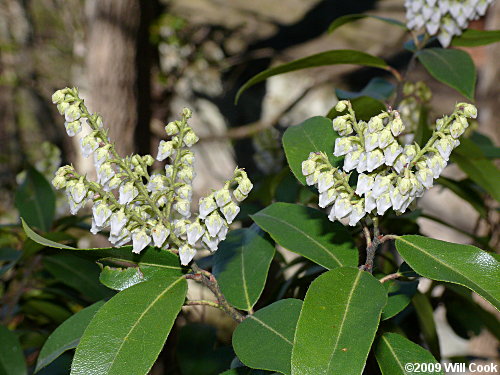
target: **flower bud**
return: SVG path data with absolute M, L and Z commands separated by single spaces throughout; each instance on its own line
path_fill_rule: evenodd
M 178 199 L 174 204 L 173 207 L 176 211 L 184 217 L 189 218 L 191 214 L 190 209 L 190 202 L 187 200 L 182 199 Z
M 183 153 L 183 154 L 180 159 L 180 161 L 181 165 L 186 166 L 193 166 L 194 160 L 194 155 L 192 152 L 185 150 Z
M 179 133 L 179 129 L 175 122 L 169 122 L 165 127 L 165 132 L 166 130 L 167 135 L 171 136 L 175 135 Z
M 318 189 L 319 193 L 322 193 L 330 188 L 334 185 L 335 181 L 332 171 L 326 171 L 324 172 L 320 172 L 319 176 L 318 177 Z
M 194 171 L 192 167 L 188 166 L 183 166 L 179 171 L 177 175 L 177 181 L 180 181 L 189 184 L 191 183 L 194 177 Z
M 153 241 L 155 247 L 161 248 L 170 233 L 169 229 L 165 227 L 162 223 L 158 223 L 158 224 L 154 226 L 151 230 L 151 234 Z
M 410 193 L 412 186 L 411 179 L 406 177 L 402 178 L 401 177 L 398 181 L 397 186 L 399 188 L 399 192 L 403 195 L 407 195 Z
M 352 133 L 353 131 L 352 126 L 349 122 L 350 117 L 349 115 L 345 115 L 343 116 L 339 116 L 334 119 L 332 123 L 333 127 L 334 130 L 337 131 L 340 136 L 346 136 Z
M 396 137 L 400 135 L 403 131 L 405 127 L 399 115 L 398 115 L 391 121 L 390 125 L 391 131 L 394 137 Z
M 240 211 L 240 207 L 235 204 L 234 202 L 229 202 L 226 206 L 222 207 L 221 211 L 225 218 L 227 223 L 231 224 L 237 215 Z
M 191 109 L 187 108 L 183 108 L 182 114 L 184 118 L 188 119 L 192 117 L 192 113 Z
M 205 219 L 208 215 L 216 209 L 217 209 L 217 205 L 213 196 L 213 194 L 212 194 L 208 196 L 200 199 L 199 202 L 199 216 L 201 219 Z
M 233 195 L 235 199 L 239 202 L 240 202 L 246 199 L 247 197 L 247 195 L 244 195 L 237 187 L 237 189 L 233 191 Z
M 69 107 L 70 105 L 69 103 L 62 101 L 64 102 L 60 102 L 62 103 L 57 104 L 57 108 L 58 112 L 62 115 L 64 115 L 64 114 Z
M 173 146 L 173 142 L 171 141 L 165 141 L 161 140 L 159 144 L 157 157 L 155 158 L 159 161 L 162 161 L 168 157 L 172 155 L 172 152 L 174 148 Z
M 215 237 L 221 228 L 223 224 L 223 220 L 217 211 L 215 211 L 212 213 L 207 217 L 205 221 L 205 225 L 207 228 L 208 232 L 210 236 Z
M 341 101 L 340 101 L 336 104 L 335 109 L 336 111 L 341 112 L 345 111 L 349 103 L 347 100 L 343 100 Z
M 358 145 L 355 141 L 359 138 L 352 136 L 354 137 L 340 137 L 336 139 L 335 143 L 334 156 L 338 156 L 336 157 L 342 156 L 348 153 L 357 149 L 358 149 Z
M 322 208 L 324 208 L 328 206 L 335 201 L 335 200 L 337 196 L 337 190 L 334 188 L 332 188 L 320 193 L 319 197 L 319 201 L 318 205 Z
M 391 133 L 391 129 L 385 128 L 379 133 L 378 146 L 382 149 L 384 149 L 394 142 L 395 142 L 395 140 Z
M 437 131 L 441 131 L 443 128 L 446 122 L 444 118 L 441 118 L 436 120 L 436 129 Z
M 244 178 L 239 181 L 238 187 L 237 189 L 244 195 L 248 195 L 252 189 L 253 188 L 253 184 L 251 183 L 250 179 L 246 178 Z
M 82 129 L 81 122 L 78 120 L 77 120 L 70 122 L 66 122 L 64 123 L 68 136 L 72 137 L 79 133 Z
M 138 193 L 138 189 L 134 186 L 133 182 L 128 182 L 119 187 L 119 203 L 123 205 L 127 204 L 131 202 L 137 197 Z
M 80 119 L 81 115 L 81 112 L 79 106 L 75 104 L 71 104 L 65 111 L 65 118 L 66 122 L 73 122 Z
M 469 118 L 474 118 L 474 120 L 477 116 L 477 109 L 474 105 L 467 103 L 458 103 L 456 107 L 457 109 L 461 108 L 462 109 L 465 116 Z
M 101 227 L 105 225 L 106 221 L 108 220 L 112 213 L 112 212 L 106 204 L 101 201 L 102 202 L 94 204 L 93 209 L 93 217 L 95 222 L 97 226 Z
M 62 176 L 58 176 L 56 175 L 52 181 L 52 185 L 58 190 L 59 190 L 65 187 L 67 183 L 66 179 Z
M 302 174 L 305 176 L 312 174 L 315 171 L 316 167 L 316 162 L 313 160 L 309 159 L 302 161 Z
M 383 119 L 379 116 L 373 116 L 369 121 L 367 125 L 367 129 L 369 133 L 374 133 L 379 131 L 383 129 L 384 128 Z
M 142 161 L 143 161 L 145 165 L 150 166 L 152 166 L 154 162 L 155 159 L 150 155 L 148 154 L 149 155 L 145 155 L 142 157 Z
M 453 138 L 457 139 L 458 138 L 465 132 L 465 128 L 460 120 L 455 120 L 450 126 L 449 131 L 450 129 L 450 134 Z
M 188 184 L 183 184 L 183 185 L 176 189 L 176 192 L 179 197 L 186 200 L 191 201 L 192 197 L 192 186 Z
M 362 199 L 360 201 L 352 206 L 352 210 L 350 214 L 349 215 L 349 221 L 348 225 L 353 226 L 355 226 L 365 215 L 364 203 Z
M 57 90 L 52 96 L 52 101 L 54 104 L 58 104 L 64 101 L 65 97 L 65 93 L 66 89 L 60 89 L 62 90 Z
M 348 215 L 352 210 L 352 206 L 349 199 L 348 198 L 347 194 L 342 193 L 336 200 L 334 205 L 335 209 L 335 215 L 337 219 L 340 219 Z
M 195 131 L 189 130 L 184 136 L 183 141 L 186 147 L 191 147 L 196 143 L 197 143 L 199 139 L 194 132 Z
M 81 139 L 81 143 L 82 155 L 86 158 L 88 158 L 92 152 L 93 152 L 98 148 L 99 144 L 96 139 L 94 135 L 91 133 Z
M 383 153 L 380 149 L 376 149 L 376 150 L 369 152 L 367 156 L 367 172 L 371 172 L 380 166 L 385 162 L 384 154 Z

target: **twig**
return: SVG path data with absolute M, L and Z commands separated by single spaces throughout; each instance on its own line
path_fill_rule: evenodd
M 379 280 L 382 283 L 384 283 L 391 280 L 396 279 L 402 276 L 402 274 L 398 273 L 392 273 L 394 274 L 390 274 L 383 277 Z
M 366 259 L 365 264 L 359 268 L 365 271 L 372 273 L 373 271 L 373 266 L 375 254 L 378 247 L 380 243 L 379 234 L 378 222 L 378 218 L 374 217 L 373 220 L 374 233 L 373 240 L 369 242 L 367 239 Z M 366 230 L 365 233 L 366 236 Z M 369 230 L 368 233 L 369 234 Z
M 191 267 L 195 273 L 186 275 L 186 278 L 194 280 L 202 283 L 216 296 L 217 300 L 216 306 L 213 306 L 221 309 L 231 316 L 235 321 L 240 322 L 246 318 L 242 314 L 228 303 L 221 291 L 217 281 L 213 274 L 207 271 L 202 269 L 197 265 L 194 262 Z
M 223 310 L 222 306 L 218 304 L 218 303 L 214 301 L 204 300 L 188 300 L 183 304 L 186 306 L 195 306 L 200 305 L 205 306 L 209 306 Z

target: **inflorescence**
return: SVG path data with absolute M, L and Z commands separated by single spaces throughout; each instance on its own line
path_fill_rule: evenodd
M 346 113 L 333 119 L 333 128 L 340 136 L 335 143 L 334 155 L 338 157 L 345 156 L 342 169 L 332 166 L 326 154 L 312 152 L 302 164 L 302 171 L 308 185 L 316 185 L 319 192 L 319 206 L 323 208 L 330 207 L 329 217 L 331 221 L 347 218 L 349 225 L 354 226 L 367 214 L 372 215 L 383 215 L 391 206 L 398 215 L 404 213 L 415 199 L 422 196 L 426 190 L 433 186 L 434 179 L 438 178 L 447 164 L 452 150 L 460 144 L 459 138 L 468 126 L 467 118 L 476 118 L 477 110 L 473 105 L 465 103 L 457 104 L 454 112 L 437 120 L 435 130 L 425 146 L 421 148 L 417 143 L 401 146 L 397 139 L 405 128 L 398 112 L 389 110 L 371 118 L 368 122 L 357 121 L 350 102 L 341 100 L 336 106 L 337 112 Z M 359 173 L 356 186 L 349 185 L 350 173 L 353 169 Z
M 493 3 L 493 0 L 405 0 L 407 24 L 408 28 L 414 30 L 422 29 L 424 26 L 429 35 L 436 35 L 443 47 L 448 47 L 454 35 L 461 35 L 463 29 L 466 29 L 471 20 L 475 20 L 484 15 L 489 5 Z
M 164 249 L 177 249 L 183 265 L 187 265 L 196 254 L 196 249 L 203 248 L 216 251 L 220 241 L 225 239 L 229 226 L 240 211 L 238 204 L 247 197 L 253 186 L 244 170 L 237 168 L 232 179 L 227 181 L 222 189 L 213 192 L 199 201 L 199 213 L 194 215 L 191 211 L 192 191 L 192 182 L 195 176 L 193 165 L 194 155 L 190 148 L 199 140 L 192 128 L 188 126 L 188 119 L 193 115 L 189 109 L 184 108 L 181 120 L 168 123 L 164 129 L 171 140 L 160 142 L 156 161 L 168 160 L 163 172 L 150 173 L 148 170 L 156 160 L 150 155 L 135 155 L 120 157 L 108 137 L 108 130 L 104 128 L 101 115 L 89 113 L 76 88 L 65 88 L 54 93 L 52 99 L 61 114 L 65 116 L 65 127 L 68 135 L 73 136 L 80 132 L 86 122 L 92 132 L 81 138 L 81 148 L 84 158 L 93 155 L 98 181 L 92 181 L 77 173 L 73 166 L 67 165 L 58 169 L 52 184 L 58 189 L 65 188 L 72 214 L 76 214 L 87 202 L 91 202 L 93 215 L 91 232 L 95 234 L 109 227 L 109 240 L 116 248 L 132 241 L 134 253 L 139 253 L 149 244 Z

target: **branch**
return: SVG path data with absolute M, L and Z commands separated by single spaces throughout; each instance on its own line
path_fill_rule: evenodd
M 195 273 L 186 275 L 186 279 L 191 279 L 202 283 L 216 296 L 217 300 L 216 306 L 212 305 L 211 306 L 219 308 L 226 312 L 229 315 L 236 321 L 239 322 L 243 321 L 246 318 L 242 314 L 228 303 L 221 291 L 217 281 L 213 274 L 207 271 L 202 269 L 193 262 L 191 267 Z
M 379 280 L 382 283 L 384 283 L 391 280 L 399 278 L 399 277 L 403 276 L 402 274 L 398 273 L 392 273 L 394 274 L 390 274 L 383 277 Z
M 200 305 L 205 306 L 209 306 L 223 310 L 224 310 L 221 305 L 216 302 L 207 300 L 188 300 L 183 304 L 186 306 L 196 306 Z

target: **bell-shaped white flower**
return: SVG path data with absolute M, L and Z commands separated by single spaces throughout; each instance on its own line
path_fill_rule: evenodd
M 62 90 L 57 90 L 52 96 L 52 103 L 57 104 L 63 102 L 65 98 L 65 90 L 61 89 Z
M 428 189 L 432 187 L 433 185 L 433 172 L 428 168 L 421 168 L 423 169 L 419 169 L 416 173 L 416 177 L 421 184 L 426 188 Z
M 390 129 L 386 128 L 379 133 L 379 137 L 378 142 L 379 148 L 384 149 L 394 142 L 395 142 L 395 138 L 392 135 Z
M 109 154 L 109 147 L 100 147 L 95 151 L 94 156 L 94 164 L 97 170 L 108 158 Z
M 180 159 L 180 164 L 184 166 L 193 166 L 194 160 L 195 159 L 194 155 L 191 151 L 187 150 L 184 150 L 182 155 Z
M 164 190 L 166 187 L 168 182 L 164 175 L 158 174 L 153 174 L 150 178 L 150 179 L 146 187 L 149 192 L 156 192 Z
M 187 227 L 187 239 L 189 244 L 193 246 L 195 245 L 198 240 L 202 237 L 205 232 L 205 228 L 197 221 L 196 221 L 192 223 Z
M 345 115 L 343 116 L 339 116 L 335 118 L 332 122 L 333 128 L 339 135 L 343 137 L 348 135 L 352 133 L 353 129 L 351 123 L 347 120 L 351 119 L 349 115 Z
M 338 194 L 335 188 L 332 188 L 319 194 L 319 201 L 318 205 L 322 208 L 324 208 L 328 206 L 334 202 Z
M 335 214 L 337 219 L 340 219 L 347 216 L 352 210 L 352 206 L 347 194 L 340 194 L 340 195 L 336 200 L 334 205 L 335 207 Z
M 372 175 L 368 175 L 363 173 L 358 174 L 358 179 L 356 188 L 355 193 L 360 196 L 365 194 L 369 191 L 371 191 L 374 185 L 375 179 Z
M 460 103 L 456 106 L 463 108 L 463 112 L 466 117 L 475 119 L 477 116 L 477 109 L 474 105 L 467 103 Z
M 362 152 L 360 150 L 356 150 L 351 152 L 347 154 L 344 160 L 344 164 L 343 167 L 344 171 L 348 172 L 354 169 L 358 166 L 359 162 L 360 161 Z
M 365 215 L 364 200 L 360 200 L 360 201 L 352 206 L 352 210 L 350 214 L 349 215 L 349 223 L 347 223 L 351 226 L 355 226 Z
M 335 181 L 332 171 L 324 171 L 326 172 L 321 172 L 318 177 L 318 189 L 319 193 L 322 193 L 329 189 L 334 185 Z
M 191 147 L 196 143 L 197 143 L 199 139 L 197 135 L 190 129 L 185 135 L 183 139 L 183 141 L 186 147 Z
M 81 143 L 82 155 L 86 158 L 87 158 L 98 148 L 99 144 L 94 135 L 92 134 L 88 134 L 88 135 L 82 138 L 81 139 Z
M 111 215 L 110 222 L 110 234 L 113 236 L 118 236 L 127 223 L 127 218 L 125 213 L 123 209 L 120 209 Z
M 409 162 L 406 155 L 405 154 L 401 154 L 396 158 L 394 164 L 393 162 L 393 167 L 399 175 L 400 174 L 401 174 L 403 170 L 403 169 L 407 167 Z
M 409 199 L 409 195 L 402 195 L 400 191 L 399 187 L 395 186 L 397 187 L 392 187 L 390 194 L 391 203 L 395 211 L 399 211 L 405 202 Z
M 79 120 L 82 114 L 78 105 L 74 104 L 71 104 L 65 111 L 65 121 L 69 123 Z
M 399 115 L 398 115 L 391 121 L 390 126 L 391 131 L 394 137 L 396 137 L 400 135 L 404 130 L 404 125 Z
M 213 194 L 210 195 L 199 200 L 199 218 L 204 219 L 217 208 L 217 205 L 213 196 Z
M 340 157 L 358 148 L 359 147 L 355 140 L 358 138 L 356 137 L 340 137 L 336 139 L 335 143 L 334 152 L 334 156 Z
M 102 225 L 97 225 L 97 224 L 94 217 L 92 220 L 92 222 L 90 232 L 95 235 L 103 229 L 104 229 L 104 226 Z
M 206 218 L 205 222 L 208 232 L 211 237 L 215 237 L 221 228 L 224 223 L 224 221 L 221 217 L 217 211 L 215 211 L 212 213 Z
M 217 250 L 218 249 L 218 245 L 220 241 L 218 237 L 217 236 L 213 237 L 211 237 L 208 233 L 204 233 L 206 234 L 202 237 L 203 244 L 204 242 L 209 249 L 209 250 L 213 252 Z
M 444 137 L 439 140 L 435 141 L 433 145 L 439 152 L 442 157 L 445 161 L 448 161 L 451 153 L 454 147 L 454 141 L 452 138 Z
M 174 227 L 174 235 L 178 237 L 179 237 L 183 236 L 186 232 L 187 231 L 187 227 L 189 224 L 189 222 L 185 220 L 175 220 L 173 221 Z
M 310 159 L 307 159 L 302 162 L 302 174 L 305 176 L 307 176 L 313 173 L 315 173 L 314 172 L 316 168 L 316 163 L 315 161 Z
M 216 202 L 218 207 L 223 207 L 230 202 L 231 202 L 231 196 L 229 191 L 230 190 L 226 188 L 218 190 L 214 194 L 214 198 Z
M 315 172 L 307 176 L 306 177 L 306 184 L 309 186 L 313 185 L 317 183 L 321 172 L 319 170 L 315 170 Z
M 247 195 L 244 195 L 238 188 L 233 191 L 233 196 L 239 203 L 247 198 Z
M 111 164 L 111 163 L 106 162 L 102 164 L 101 164 L 97 170 L 97 173 L 98 181 L 101 185 L 106 184 L 114 175 L 115 177 L 115 172 Z
M 183 185 L 177 188 L 176 191 L 177 195 L 182 199 L 184 199 L 190 201 L 191 201 L 192 197 L 192 186 L 187 184 L 183 184 Z
M 384 154 L 380 149 L 376 149 L 376 150 L 369 152 L 367 156 L 367 172 L 371 172 L 380 166 L 385 162 Z
M 177 175 L 177 181 L 182 182 L 190 185 L 195 176 L 195 174 L 194 170 L 192 166 L 183 166 L 179 171 Z
M 225 218 L 227 223 L 231 224 L 237 215 L 240 211 L 240 207 L 233 202 L 229 202 L 227 205 L 221 208 L 221 211 Z
M 242 179 L 238 181 L 238 188 L 237 188 L 242 194 L 246 196 L 249 194 L 253 187 L 253 185 L 249 179 L 247 178 L 242 178 Z
M 380 132 L 370 133 L 366 130 L 364 137 L 364 141 L 365 141 L 364 145 L 367 152 L 372 151 L 379 147 L 379 140 Z
M 191 215 L 190 206 L 190 202 L 187 200 L 181 199 L 177 199 L 173 206 L 174 209 L 185 218 L 189 218 Z
M 384 193 L 376 199 L 377 207 L 377 214 L 381 216 L 382 215 L 390 208 L 392 203 L 391 201 L 390 194 L 388 193 Z
M 372 192 L 370 191 L 365 194 L 365 212 L 367 213 L 371 213 L 377 206 L 376 198 L 374 197 Z
M 370 133 L 376 133 L 380 131 L 384 128 L 383 120 L 381 116 L 373 116 L 369 121 L 367 125 L 367 131 Z
M 333 222 L 335 222 L 336 218 L 335 209 L 335 205 L 332 205 L 330 208 L 330 210 L 328 214 L 328 219 Z
M 392 166 L 397 157 L 403 152 L 403 148 L 396 142 L 393 142 L 384 149 L 384 154 L 385 164 L 389 166 Z
M 88 190 L 82 180 L 80 180 L 70 188 L 71 197 L 75 203 L 79 203 L 86 197 Z
M 82 129 L 81 123 L 80 120 L 74 120 L 76 121 L 68 122 L 67 121 L 64 123 L 66 131 L 68 135 L 68 136 L 72 137 L 79 133 Z
M 179 248 L 179 255 L 181 263 L 181 264 L 185 266 L 189 264 L 196 254 L 196 250 L 188 245 L 184 245 Z
M 374 180 L 373 188 L 371 189 L 373 194 L 373 197 L 376 198 L 380 197 L 383 194 L 389 191 L 391 184 L 392 179 L 388 176 L 377 175 Z
M 227 235 L 229 229 L 227 225 L 225 223 L 221 228 L 217 235 L 219 241 L 222 241 L 226 239 L 226 235 Z
M 165 175 L 167 178 L 171 178 L 173 174 L 173 166 L 169 164 L 165 165 Z
M 122 228 L 122 230 L 117 234 L 110 234 L 109 238 L 108 238 L 111 243 L 112 243 L 114 247 L 119 247 L 131 241 L 131 235 L 130 231 L 126 228 Z
M 131 202 L 137 197 L 138 193 L 138 189 L 135 187 L 133 182 L 128 182 L 120 186 L 119 191 L 119 203 L 123 205 Z
M 173 136 L 179 133 L 179 129 L 176 123 L 174 122 L 170 122 L 165 126 L 165 130 L 168 136 Z
M 457 139 L 458 138 L 465 132 L 466 128 L 466 126 L 464 126 L 463 122 L 459 120 L 455 120 L 450 126 L 449 131 L 450 129 L 450 134 L 453 138 Z M 466 123 L 467 123 L 466 119 L 465 122 Z
M 172 141 L 165 141 L 161 140 L 159 144 L 157 157 L 155 158 L 159 161 L 164 161 L 167 157 L 171 156 L 174 149 L 173 145 L 174 146 Z
M 170 233 L 169 229 L 165 227 L 162 223 L 157 223 L 151 230 L 151 236 L 155 247 L 161 248 L 166 240 L 168 236 Z
M 133 248 L 132 252 L 138 254 L 147 246 L 149 245 L 151 241 L 151 237 L 149 237 L 144 229 L 137 229 L 132 232 L 132 236 Z
M 430 168 L 433 173 L 433 178 L 438 178 L 447 164 L 440 154 L 435 154 L 431 157 L 427 158 L 426 163 L 427 161 L 427 166 Z
M 364 152 L 363 151 L 359 157 L 359 159 L 358 164 L 356 169 L 358 173 L 366 172 L 367 170 L 367 154 L 369 153 Z
M 93 217 L 97 226 L 104 226 L 106 222 L 109 218 L 113 212 L 109 209 L 108 205 L 101 201 L 99 204 L 95 203 L 92 209 L 93 213 Z

